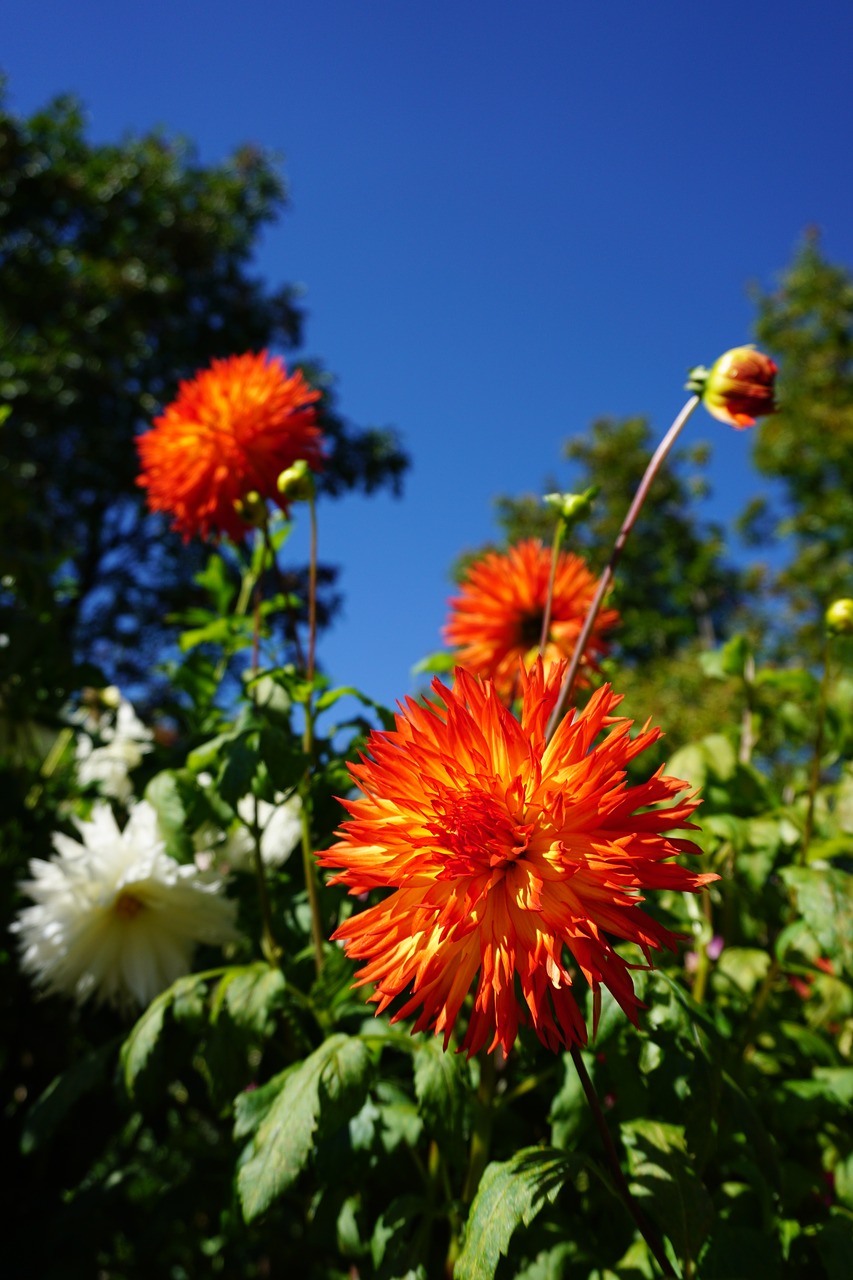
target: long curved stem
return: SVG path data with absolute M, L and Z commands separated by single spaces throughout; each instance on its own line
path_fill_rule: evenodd
M 602 573 L 597 589 L 578 639 L 556 704 L 548 724 L 546 736 L 548 740 L 553 736 L 572 691 L 586 646 L 606 594 L 613 580 L 615 570 L 625 545 L 654 479 L 684 426 L 700 401 L 700 396 L 694 395 L 687 401 L 658 446 L 648 465 L 617 537 L 607 565 Z
M 621 1198 L 665 1276 L 676 1276 L 660 1239 L 651 1223 L 642 1212 L 631 1193 L 627 1180 L 622 1172 L 615 1146 L 603 1114 L 595 1088 L 587 1071 L 579 1048 L 575 1043 L 571 1050 L 571 1055 L 603 1145 L 609 1169 Z

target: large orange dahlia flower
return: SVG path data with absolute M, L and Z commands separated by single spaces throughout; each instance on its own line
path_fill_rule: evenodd
M 220 531 L 238 542 L 247 530 L 236 505 L 254 492 L 286 509 L 286 503 L 275 487 L 279 474 L 300 458 L 316 471 L 322 466 L 322 438 L 313 406 L 321 394 L 310 387 L 299 371 L 289 376 L 283 362 L 264 351 L 212 361 L 211 367 L 180 383 L 177 397 L 154 422 L 153 428 L 136 440 L 142 467 L 137 483 L 147 490 L 150 509 L 171 512 L 174 526 L 187 539 Z
M 456 660 L 469 671 L 492 679 L 504 700 L 512 700 L 518 690 L 520 663 L 529 668 L 538 655 L 552 563 L 552 550 L 536 539 L 525 539 L 504 552 L 489 552 L 469 566 L 459 594 L 450 600 L 451 615 L 443 630 L 444 641 L 457 649 Z M 596 590 L 596 581 L 581 558 L 571 552 L 559 552 L 554 582 L 550 624 L 543 656 L 548 661 L 571 656 Z M 583 657 L 588 667 L 606 650 L 601 634 L 618 621 L 618 612 L 604 609 L 599 614 Z M 585 682 L 582 667 L 579 683 Z
M 335 933 L 350 956 L 366 962 L 356 985 L 375 984 L 370 998 L 382 1012 L 397 996 L 405 996 L 394 1021 L 419 1009 L 414 1031 L 432 1028 L 447 1044 L 467 996 L 474 988 L 461 1047 L 473 1054 L 483 1047 L 511 1049 L 520 1022 L 530 1022 L 542 1042 L 551 1049 L 586 1041 L 586 1027 L 571 988 L 581 974 L 594 992 L 596 1014 L 604 985 L 634 1022 L 638 1006 L 627 963 L 613 947 L 621 939 L 635 943 L 650 965 L 650 948 L 673 947 L 678 937 L 641 911 L 642 891 L 650 887 L 695 891 L 716 878 L 668 861 L 678 854 L 699 852 L 692 842 L 667 833 L 688 827 L 698 801 L 690 796 L 673 800 L 688 785 L 659 771 L 643 785 L 625 786 L 625 765 L 658 738 L 660 731 L 646 726 L 631 740 L 628 720 L 610 715 L 620 700 L 606 684 L 594 694 L 584 710 L 564 719 L 547 745 L 546 728 L 567 664 L 538 662 L 522 677 L 523 707 L 519 722 L 502 702 L 493 684 L 457 670 L 454 688 L 432 683 L 440 703 L 421 705 L 409 699 L 393 731 L 372 733 L 362 763 L 350 766 L 353 779 L 364 795 L 344 802 L 349 814 L 334 846 L 318 855 L 322 866 L 339 869 L 331 882 L 348 885 L 351 895 L 389 889 L 384 899 L 344 921 Z

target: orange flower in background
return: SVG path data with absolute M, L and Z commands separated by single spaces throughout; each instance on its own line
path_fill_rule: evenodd
M 529 668 L 538 654 L 553 553 L 538 540 L 529 538 L 502 552 L 489 552 L 469 567 L 459 595 L 450 600 L 451 616 L 442 633 L 446 644 L 458 648 L 456 658 L 460 666 L 493 680 L 502 698 L 511 701 L 519 685 L 520 662 Z M 544 656 L 547 661 L 571 656 L 598 583 L 581 558 L 563 551 L 558 556 L 552 603 L 551 619 Z M 617 622 L 619 615 L 615 610 L 601 610 L 583 658 L 588 667 L 606 650 L 601 634 Z
M 338 833 L 340 841 L 317 857 L 354 896 L 378 889 L 390 891 L 382 901 L 348 918 L 335 933 L 351 957 L 366 962 L 356 985 L 374 984 L 370 998 L 382 1013 L 396 997 L 406 996 L 393 1021 L 419 1010 L 413 1031 L 432 1029 L 448 1043 L 467 996 L 474 991 L 461 1047 L 472 1054 L 484 1047 L 511 1050 L 520 1022 L 529 1023 L 549 1049 L 586 1042 L 586 1025 L 571 990 L 580 974 L 594 991 L 596 1012 L 603 984 L 634 1022 L 638 1005 L 627 964 L 614 949 L 614 941 L 634 942 L 650 964 L 650 948 L 673 947 L 677 937 L 641 911 L 642 890 L 650 888 L 696 891 L 715 878 L 667 861 L 678 854 L 699 852 L 693 843 L 666 833 L 690 826 L 697 799 L 673 800 L 688 784 L 657 772 L 646 784 L 628 787 L 625 766 L 660 736 L 647 726 L 631 740 L 629 721 L 611 715 L 620 700 L 607 685 L 595 692 L 585 710 L 563 720 L 549 745 L 544 739 L 567 664 L 538 662 L 522 676 L 523 708 L 519 722 L 504 704 L 493 685 L 459 669 L 453 689 L 433 681 L 439 704 L 408 702 L 393 731 L 372 733 L 362 762 L 349 768 L 364 797 L 343 802 L 350 816 Z
M 691 370 L 687 388 L 701 395 L 703 403 L 710 414 L 719 420 L 741 429 L 754 426 L 756 418 L 774 413 L 776 409 L 774 394 L 775 380 L 778 370 L 774 361 L 750 344 L 726 351 L 708 370 L 702 367 Z
M 322 467 L 322 438 L 313 405 L 320 397 L 298 371 L 289 376 L 283 362 L 264 351 L 213 361 L 210 368 L 179 384 L 178 396 L 155 421 L 152 429 L 137 440 L 142 469 L 137 483 L 147 490 L 150 509 L 171 512 L 174 526 L 188 540 L 192 535 L 208 536 L 211 532 L 224 533 L 236 541 L 241 540 L 247 529 L 237 507 L 253 492 L 288 509 L 276 486 L 278 475 L 300 458 L 316 471 Z

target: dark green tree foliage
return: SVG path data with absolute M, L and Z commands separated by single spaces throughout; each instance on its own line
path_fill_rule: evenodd
M 634 665 L 672 654 L 691 641 L 710 644 L 724 632 L 739 600 L 742 580 L 737 570 L 726 562 L 723 535 L 717 526 L 703 522 L 696 514 L 696 500 L 708 491 L 700 470 L 708 460 L 708 447 L 698 445 L 677 450 L 656 478 L 653 500 L 646 504 L 629 539 L 618 568 L 611 603 L 620 611 L 622 622 L 614 641 L 621 660 Z M 650 459 L 654 442 L 648 422 L 642 417 L 621 420 L 598 418 L 587 433 L 569 439 L 564 446 L 564 456 L 575 465 L 569 482 L 574 490 L 600 485 L 590 518 L 572 530 L 566 547 L 585 557 L 594 573 L 602 569 L 607 560 L 632 497 Z M 502 497 L 497 502 L 498 521 L 509 543 L 530 535 L 551 540 L 554 517 L 537 499 Z
M 108 146 L 87 141 L 81 109 L 71 98 L 60 98 L 26 121 L 0 108 L 0 397 L 12 410 L 0 433 L 0 537 L 4 546 L 2 604 L 3 630 L 12 635 L 2 696 L 9 707 L 26 663 L 30 706 L 33 694 L 33 656 L 38 658 L 35 684 L 49 703 L 74 679 L 67 662 L 75 650 L 97 660 L 112 679 L 137 679 L 149 669 L 163 635 L 158 626 L 175 599 L 185 604 L 203 549 L 164 535 L 163 520 L 148 515 L 134 482 L 138 464 L 133 439 L 173 395 L 178 382 L 215 357 L 264 348 L 291 349 L 300 341 L 302 317 L 289 286 L 272 291 L 250 269 L 258 237 L 285 207 L 285 186 L 273 160 L 253 146 L 244 146 L 222 165 L 202 166 L 189 145 L 157 133 Z M 322 412 L 331 455 L 321 487 L 330 494 L 389 485 L 397 491 L 407 461 L 392 431 L 354 431 L 339 418 L 327 391 Z M 44 631 L 45 617 L 56 601 L 61 607 L 58 633 Z
M 853 594 L 850 548 L 853 543 L 853 276 L 847 268 L 832 264 L 823 256 L 817 234 L 809 234 L 774 292 L 756 294 L 758 313 L 755 329 L 757 340 L 779 362 L 779 413 L 765 420 L 754 434 L 754 462 L 760 472 L 782 483 L 786 509 L 773 511 L 765 498 L 753 501 L 744 521 L 757 542 L 767 543 L 782 538 L 794 542 L 777 582 L 800 617 L 813 617 L 837 596 Z

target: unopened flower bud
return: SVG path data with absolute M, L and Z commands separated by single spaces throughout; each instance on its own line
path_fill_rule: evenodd
M 307 462 L 303 459 L 299 459 L 279 475 L 277 482 L 277 488 L 282 495 L 290 501 L 308 501 L 314 495 L 314 479 Z
M 266 524 L 268 517 L 266 503 L 257 492 L 251 491 L 241 499 L 234 499 L 234 510 L 245 525 L 255 528 L 261 528 Z
M 687 389 L 699 394 L 708 412 L 719 420 L 741 429 L 755 425 L 755 418 L 775 412 L 774 385 L 778 370 L 774 361 L 750 344 L 727 351 L 707 370 L 701 365 L 690 371 Z
M 841 598 L 834 601 L 827 609 L 824 616 L 825 625 L 829 635 L 853 635 L 853 598 Z
M 568 525 L 574 524 L 585 517 L 589 512 L 595 499 L 600 491 L 600 485 L 594 485 L 580 494 L 568 493 L 555 493 L 543 495 L 543 502 L 554 509 Z

